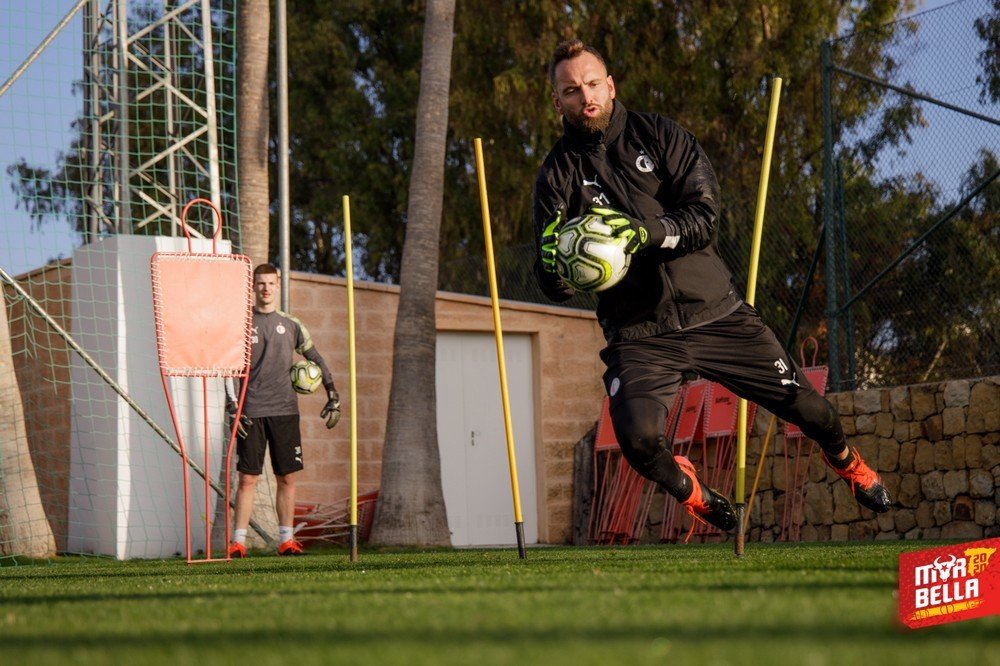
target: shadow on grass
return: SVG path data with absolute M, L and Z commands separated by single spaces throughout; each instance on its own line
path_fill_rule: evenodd
M 893 591 L 897 588 L 893 582 L 804 580 L 795 582 L 779 581 L 752 581 L 653 583 L 647 580 L 602 580 L 595 576 L 593 584 L 581 583 L 577 578 L 563 582 L 547 580 L 517 581 L 485 581 L 480 585 L 452 585 L 445 581 L 430 581 L 424 586 L 409 585 L 403 586 L 390 581 L 343 587 L 342 581 L 304 582 L 299 589 L 283 589 L 280 595 L 294 606 L 296 596 L 303 595 L 362 596 L 376 594 L 423 596 L 448 595 L 477 595 L 506 596 L 535 595 L 539 593 L 596 594 L 614 592 L 662 595 L 666 599 L 683 592 L 702 594 L 733 592 L 766 592 L 770 594 L 834 591 L 869 593 L 879 590 Z M 83 604 L 111 602 L 149 602 L 160 603 L 171 600 L 188 602 L 221 600 L 227 603 L 240 603 L 242 599 L 252 599 L 271 590 L 270 583 L 240 586 L 235 582 L 231 587 L 210 591 L 195 589 L 185 592 L 173 592 L 156 589 L 143 593 L 123 592 L 64 594 L 0 594 L 0 599 L 9 610 L 17 605 L 34 606 L 58 603 Z
M 732 575 L 768 575 L 799 572 L 830 576 L 867 574 L 866 587 L 882 585 L 870 576 L 896 573 L 896 549 L 860 549 L 875 561 L 859 563 L 854 555 L 859 548 L 781 546 L 763 549 L 739 560 L 722 551 L 722 545 L 537 549 L 539 556 L 520 561 L 514 552 L 491 550 L 396 550 L 362 555 L 359 562 L 350 563 L 345 552 L 330 551 L 295 559 L 261 555 L 238 561 L 188 565 L 182 560 L 120 562 L 106 559 L 69 561 L 42 567 L 22 567 L 0 570 L 0 581 L 80 581 L 149 580 L 153 586 L 168 578 L 185 580 L 195 584 L 199 581 L 264 578 L 284 581 L 287 577 L 310 576 L 316 584 L 324 578 L 342 583 L 344 576 L 418 571 L 425 572 L 430 584 L 441 576 L 463 575 L 466 570 L 485 576 L 500 572 L 520 577 L 498 583 L 497 588 L 528 581 L 533 585 L 538 577 L 578 576 L 591 573 L 618 577 L 632 575 L 646 577 L 643 586 L 650 586 L 649 575 L 688 578 L 701 589 L 738 589 L 742 585 L 712 580 Z M 684 588 L 685 580 L 670 582 L 671 589 Z M 760 588 L 758 581 L 747 581 L 741 587 Z M 830 585 L 842 587 L 846 584 L 837 582 Z
M 137 636 L 119 632 L 99 632 L 78 636 L 42 636 L 16 637 L 0 635 L 0 646 L 11 650 L 44 648 L 62 650 L 89 648 L 124 650 L 133 649 L 161 649 L 183 646 L 185 650 L 236 650 L 243 654 L 252 654 L 255 649 L 268 650 L 281 645 L 293 645 L 297 648 L 403 645 L 430 650 L 458 646 L 505 647 L 516 643 L 519 648 L 550 647 L 564 643 L 576 649 L 588 645 L 599 647 L 611 641 L 643 643 L 665 638 L 673 642 L 699 645 L 710 639 L 716 646 L 732 644 L 735 649 L 747 643 L 792 644 L 811 642 L 836 645 L 844 641 L 845 632 L 849 632 L 851 646 L 876 646 L 888 643 L 902 644 L 913 649 L 928 643 L 975 641 L 984 651 L 999 644 L 996 622 L 973 621 L 942 626 L 917 632 L 903 631 L 885 621 L 847 624 L 836 620 L 821 623 L 785 622 L 778 626 L 764 617 L 758 622 L 727 623 L 721 616 L 714 624 L 675 621 L 642 625 L 616 626 L 610 622 L 595 631 L 591 625 L 553 630 L 531 626 L 502 628 L 491 627 L 373 626 L 364 629 L 336 627 L 312 629 L 287 627 L 245 629 L 156 631 Z

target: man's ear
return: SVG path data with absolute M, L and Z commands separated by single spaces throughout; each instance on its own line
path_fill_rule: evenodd
M 609 91 L 609 98 L 614 100 L 615 96 L 615 86 L 613 78 L 611 75 L 608 75 L 607 80 Z
M 551 91 L 551 99 L 554 107 L 558 114 L 562 115 L 562 107 L 561 102 L 556 91 Z

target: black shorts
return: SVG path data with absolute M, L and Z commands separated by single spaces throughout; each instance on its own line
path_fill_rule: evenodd
M 252 425 L 245 440 L 238 437 L 237 446 L 238 460 L 237 471 L 244 474 L 258 475 L 262 474 L 266 448 L 270 446 L 271 465 L 275 475 L 283 476 L 303 469 L 302 449 L 299 422 L 299 415 L 290 415 L 263 417 L 252 417 Z
M 801 369 L 779 342 L 771 329 L 763 323 L 755 309 L 744 303 L 732 313 L 718 320 L 693 328 L 610 345 L 600 353 L 607 367 L 604 377 L 605 387 L 610 398 L 612 414 L 617 404 L 634 397 L 653 398 L 669 410 L 683 379 L 682 373 L 691 372 L 722 385 L 734 393 L 771 411 L 780 413 L 814 391 Z

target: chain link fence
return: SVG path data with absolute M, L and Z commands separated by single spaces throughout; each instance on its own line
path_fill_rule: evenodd
M 988 0 L 964 0 L 918 15 L 914 30 L 898 31 L 888 50 L 888 76 L 882 80 L 859 74 L 847 53 L 865 53 L 856 42 L 883 38 L 877 31 L 854 34 L 823 45 L 825 150 L 824 163 L 825 286 L 832 389 L 841 390 L 1000 374 L 1000 223 L 999 219 L 1000 93 L 996 63 L 997 34 L 1000 29 L 1000 6 Z M 874 98 L 870 113 L 859 119 L 851 118 L 852 107 Z
M 158 368 L 143 361 L 156 358 L 152 331 L 140 335 L 142 352 L 126 357 L 126 349 L 137 349 L 133 335 L 152 321 L 152 313 L 138 308 L 149 288 L 149 257 L 154 250 L 185 249 L 181 218 L 185 203 L 196 197 L 209 198 L 224 212 L 222 238 L 239 246 L 236 200 L 236 83 L 235 4 L 229 0 L 32 2 L 21 0 L 5 2 L 0 47 L 0 152 L 4 156 L 0 178 L 0 414 L 0 566 L 8 556 L 47 557 L 52 551 L 115 554 L 174 554 L 173 540 L 184 537 L 180 463 L 159 426 L 147 429 L 145 424 L 170 424 Z M 215 219 L 206 207 L 196 207 L 185 221 L 195 240 L 212 237 Z M 204 431 L 224 432 L 220 408 Z M 156 514 L 138 527 L 139 505 Z M 116 390 L 126 392 L 134 403 L 126 407 Z M 137 535 L 125 546 L 119 535 Z M 177 408 L 194 413 L 186 401 Z

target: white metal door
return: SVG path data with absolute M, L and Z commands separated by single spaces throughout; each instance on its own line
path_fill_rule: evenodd
M 495 341 L 493 334 L 465 333 L 440 333 L 437 338 L 437 418 L 443 489 L 453 546 L 516 544 L 513 503 Z M 537 543 L 537 514 L 533 436 L 534 432 L 531 338 L 526 335 L 504 335 L 504 350 L 525 542 Z

